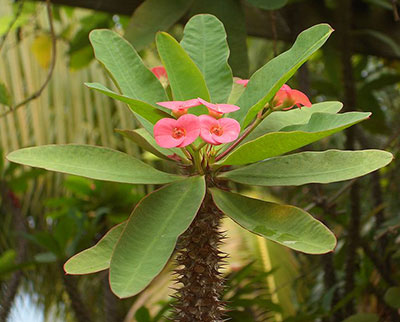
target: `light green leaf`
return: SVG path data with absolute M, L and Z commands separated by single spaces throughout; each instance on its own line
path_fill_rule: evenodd
M 103 29 L 99 29 L 91 32 L 89 36 L 92 45 L 94 49 L 96 59 L 102 63 L 111 76 L 115 84 L 119 89 L 123 95 L 154 105 L 157 102 L 166 101 L 167 97 L 161 84 L 155 76 L 143 63 L 140 57 L 132 46 L 124 39 L 116 33 L 110 30 Z
M 204 99 L 210 102 L 210 96 L 203 76 L 200 70 L 177 41 L 167 33 L 159 32 L 156 37 L 157 48 L 163 64 L 167 72 L 174 100 L 184 100 L 193 99 L 199 97 Z
M 254 6 L 265 10 L 275 10 L 279 9 L 284 6 L 285 6 L 288 0 L 247 0 L 247 2 L 248 2 Z
M 281 132 L 273 132 L 265 134 L 240 146 L 234 150 L 226 157 L 217 164 L 232 165 L 237 165 L 255 162 L 286 153 L 304 146 L 345 129 L 369 117 L 370 113 L 352 112 L 341 114 L 313 113 L 308 123 L 289 126 L 282 129 Z
M 332 251 L 336 245 L 336 239 L 333 233 L 325 226 L 302 209 L 292 206 L 278 204 L 257 199 L 250 198 L 239 194 L 223 191 L 212 187 L 211 191 L 215 204 L 219 209 L 242 227 L 258 235 L 298 251 L 310 254 L 322 254 Z
M 182 179 L 183 177 L 176 175 L 170 174 L 157 170 L 137 159 L 127 154 L 107 148 L 87 145 L 46 145 L 21 149 L 10 153 L 7 157 L 9 161 L 34 167 L 44 168 L 48 170 L 71 174 L 99 180 L 111 181 L 123 183 L 138 184 L 158 184 L 167 183 Z
M 223 25 L 215 16 L 206 14 L 202 14 L 192 17 L 186 25 L 184 31 L 184 36 L 181 45 L 189 55 L 203 74 L 206 83 L 213 103 L 226 103 L 232 88 L 233 81 L 231 68 L 228 64 L 229 48 L 227 43 L 225 30 Z
M 333 30 L 328 24 L 319 24 L 308 29 L 300 33 L 291 49 L 276 57 L 270 61 L 252 75 L 245 91 L 236 104 L 242 108 L 239 110 L 231 115 L 240 122 L 243 128 L 248 125 L 260 110 L 272 99 L 274 95 L 280 88 L 312 54 L 324 44 Z
M 112 91 L 103 85 L 98 83 L 85 83 L 86 86 L 90 88 L 98 91 L 110 97 L 128 104 L 131 110 L 136 114 L 140 116 L 152 124 L 154 124 L 159 120 L 163 118 L 170 117 L 170 115 L 160 109 L 162 108 L 157 108 L 143 101 L 138 100 L 130 97 L 126 95 L 121 95 Z
M 155 36 L 158 31 L 166 31 L 178 21 L 182 17 L 192 4 L 193 0 L 145 0 L 134 12 L 125 32 L 125 38 L 139 51 L 143 49 L 154 41 Z
M 256 128 L 245 140 L 245 142 L 252 140 L 266 133 L 279 131 L 285 127 L 296 124 L 303 124 L 308 123 L 312 115 L 312 114 L 320 112 L 334 114 L 340 111 L 343 106 L 342 102 L 328 101 L 320 103 L 314 104 L 309 108 L 305 107 L 298 109 L 298 108 L 287 111 L 277 111 L 272 113 L 259 124 Z
M 137 206 L 131 215 L 123 232 L 113 252 L 110 268 L 110 282 L 113 292 L 121 298 L 133 296 L 145 288 L 162 269 L 165 265 L 173 252 L 177 239 L 189 226 L 199 209 L 205 194 L 205 182 L 204 177 L 191 177 L 191 178 L 170 184 L 146 196 Z
M 78 275 L 87 274 L 98 272 L 109 268 L 111 259 L 112 252 L 127 222 L 124 222 L 113 227 L 93 246 L 85 250 L 84 250 L 70 258 L 64 265 L 64 271 L 68 274 Z
M 243 93 L 245 89 L 245 88 L 242 84 L 238 84 L 235 82 L 234 81 L 232 88 L 232 90 L 229 96 L 227 103 L 230 104 L 236 104 L 237 101 Z
M 138 145 L 144 149 L 163 159 L 171 161 L 172 160 L 166 156 L 176 154 L 182 158 L 187 158 L 184 154 L 180 149 L 176 148 L 168 149 L 160 147 L 156 142 L 153 136 L 149 134 L 146 130 L 142 129 L 130 130 L 120 130 L 118 129 L 115 131 L 130 139 Z
M 267 186 L 277 186 L 300 185 L 311 183 L 327 183 L 347 180 L 365 175 L 389 164 L 393 160 L 393 155 L 388 152 L 377 150 L 349 151 L 330 150 L 323 152 L 304 152 L 286 156 L 276 157 L 231 171 L 223 173 L 219 176 L 233 181 L 245 184 Z
M 377 322 L 379 321 L 379 317 L 375 314 L 371 313 L 360 313 L 352 315 L 351 316 L 342 321 L 343 322 Z

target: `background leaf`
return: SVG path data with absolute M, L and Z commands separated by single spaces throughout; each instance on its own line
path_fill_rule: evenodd
M 11 98 L 9 92 L 7 88 L 4 84 L 0 82 L 0 104 L 7 105 L 5 106 L 10 106 L 11 104 Z
M 193 0 L 146 0 L 135 10 L 125 32 L 125 38 L 138 50 L 142 50 L 153 42 L 156 34 L 159 31 L 166 31 L 176 22 L 182 17 L 192 4 Z
M 7 157 L 8 161 L 59 172 L 77 175 L 94 179 L 124 183 L 139 184 L 157 184 L 166 183 L 181 179 L 182 177 L 160 171 L 127 154 L 114 150 L 106 148 L 87 145 L 74 145 L 47 145 L 21 149 L 10 153 Z
M 392 161 L 393 155 L 389 152 L 377 150 L 349 151 L 329 150 L 322 152 L 305 152 L 273 158 L 231 171 L 222 173 L 220 177 L 229 179 L 237 182 L 251 185 L 274 186 L 302 185 L 309 183 L 328 183 L 352 179 L 367 174 L 385 166 Z
M 181 45 L 193 60 L 202 73 L 208 88 L 212 102 L 217 103 L 226 103 L 229 95 L 232 89 L 232 72 L 227 62 L 229 55 L 229 48 L 227 43 L 225 30 L 223 25 L 215 16 L 204 14 L 192 17 L 186 25 L 184 31 L 184 36 L 181 42 Z
M 177 239 L 190 225 L 202 203 L 205 193 L 205 182 L 203 177 L 192 177 L 164 187 L 146 196 L 137 206 L 128 220 L 127 224 L 113 252 L 110 268 L 110 282 L 113 292 L 118 296 L 123 298 L 135 295 L 148 285 L 155 276 L 159 274 L 173 252 Z
M 262 9 L 269 10 L 274 10 L 279 9 L 284 6 L 285 6 L 288 1 L 289 0 L 245 0 L 254 6 Z
M 211 190 L 214 201 L 219 209 L 233 220 L 244 228 L 254 233 L 290 248 L 306 253 L 313 254 L 322 254 L 332 251 L 336 245 L 336 239 L 332 232 L 325 226 L 302 209 L 293 206 L 281 205 L 247 197 L 235 193 L 227 192 L 213 188 Z

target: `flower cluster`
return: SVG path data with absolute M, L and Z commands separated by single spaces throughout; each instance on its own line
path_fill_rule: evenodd
M 233 112 L 239 109 L 238 106 L 230 104 L 215 104 L 208 102 L 201 98 L 195 98 L 190 100 L 180 101 L 172 101 L 158 102 L 157 104 L 165 108 L 172 110 L 172 115 L 177 119 L 171 118 L 164 118 L 158 121 L 154 127 L 154 136 L 157 144 L 164 148 L 183 147 L 191 144 L 200 136 L 203 141 L 212 145 L 218 145 L 231 142 L 237 139 L 240 132 L 240 126 L 238 122 L 231 118 L 222 118 L 223 114 Z M 300 91 L 291 89 L 288 85 L 284 84 L 265 108 L 271 108 L 271 111 L 292 109 L 295 106 L 306 106 L 310 107 L 311 103 L 306 95 Z M 157 66 L 150 69 L 161 82 L 168 82 L 168 76 L 164 66 Z M 188 113 L 188 109 L 201 105 L 207 107 L 209 114 L 197 116 Z M 247 87 L 249 80 L 245 79 L 237 79 L 236 83 Z
M 158 121 L 154 127 L 154 136 L 158 145 L 165 148 L 184 147 L 194 142 L 199 136 L 207 143 L 214 145 L 231 142 L 237 139 L 240 132 L 240 125 L 236 120 L 229 118 L 222 118 L 223 114 L 238 110 L 239 106 L 228 104 L 214 104 L 206 101 L 200 98 L 183 101 L 176 101 L 158 102 L 157 104 L 171 110 L 173 115 L 178 119 L 164 118 Z M 196 116 L 188 113 L 188 108 L 203 105 L 208 107 L 209 115 L 204 115 Z

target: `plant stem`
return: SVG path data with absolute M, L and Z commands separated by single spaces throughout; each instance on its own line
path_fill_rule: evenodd
M 236 141 L 227 149 L 222 153 L 216 157 L 215 161 L 218 161 L 224 157 L 240 144 L 262 121 L 270 114 L 274 111 L 273 110 L 269 108 L 264 115 L 259 114 L 256 119 L 252 124 L 252 125 L 247 128 L 240 138 Z
M 187 231 L 179 238 L 177 246 L 178 254 L 176 259 L 178 267 L 175 271 L 177 283 L 182 285 L 174 296 L 178 301 L 173 305 L 175 312 L 174 321 L 181 322 L 192 322 L 196 321 L 211 322 L 220 322 L 225 311 L 224 305 L 220 297 L 223 290 L 223 279 L 219 270 L 223 266 L 226 255 L 219 250 L 219 246 L 224 238 L 223 234 L 219 229 L 222 215 L 213 202 L 211 197 L 208 192 L 196 217 Z

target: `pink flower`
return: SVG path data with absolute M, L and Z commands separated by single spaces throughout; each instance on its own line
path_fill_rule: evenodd
M 154 126 L 154 136 L 156 141 L 158 145 L 165 148 L 182 147 L 186 146 L 194 142 L 199 135 L 200 131 L 200 123 L 198 117 L 190 114 L 187 114 L 182 116 L 177 120 L 170 118 L 164 118 L 158 121 Z
M 165 68 L 163 67 L 165 66 L 157 66 L 152 68 L 151 69 L 151 70 L 155 76 L 159 79 L 163 78 L 168 79 L 167 73 Z
M 208 143 L 215 145 L 217 145 L 234 141 L 238 136 L 240 132 L 240 127 L 239 123 L 235 120 L 230 118 L 226 118 L 216 119 L 208 115 L 199 115 L 200 125 L 200 135 L 203 140 Z
M 235 83 L 243 85 L 245 87 L 246 87 L 249 81 L 248 79 L 239 79 L 235 81 Z
M 177 117 L 178 117 L 187 113 L 187 111 L 189 108 L 201 105 L 201 104 L 198 99 L 190 99 L 192 100 L 180 101 L 173 101 L 157 102 L 157 104 L 173 111 L 173 115 Z
M 202 104 L 208 108 L 209 112 L 210 115 L 216 118 L 221 118 L 224 113 L 228 113 L 233 112 L 240 109 L 238 106 L 230 104 L 213 104 L 206 101 L 198 97 L 198 101 Z
M 272 101 L 272 105 L 273 109 L 280 109 L 287 110 L 291 108 L 296 105 L 300 108 L 302 104 L 303 105 L 309 107 L 312 105 L 310 101 L 306 95 L 300 91 L 291 89 L 288 85 L 284 84 L 281 88 L 276 94 Z

